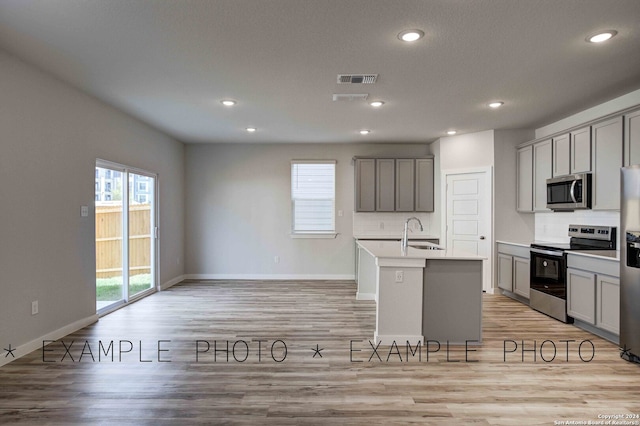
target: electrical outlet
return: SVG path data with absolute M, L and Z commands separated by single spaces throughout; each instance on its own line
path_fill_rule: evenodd
M 279 256 L 274 256 L 274 263 L 278 264 L 280 261 L 280 260 Z
M 343 210 L 338 210 L 338 217 L 343 217 Z
M 89 212 L 88 207 L 89 206 L 81 206 L 81 217 L 88 217 Z
M 34 315 L 38 314 L 39 310 L 38 301 L 36 300 L 34 301 L 32 301 L 31 307 L 31 311 L 32 315 Z
M 380 230 L 384 230 L 384 222 L 379 222 L 379 228 Z
M 395 282 L 398 283 L 402 283 L 403 281 L 403 271 L 401 270 L 397 271 L 395 271 Z

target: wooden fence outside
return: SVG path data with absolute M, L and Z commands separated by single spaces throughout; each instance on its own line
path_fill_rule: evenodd
M 96 278 L 109 278 L 122 275 L 122 206 L 96 206 L 95 216 L 96 224 Z M 129 212 L 129 228 L 130 234 L 129 245 L 130 275 L 147 274 L 151 273 L 151 209 L 150 204 L 130 205 Z

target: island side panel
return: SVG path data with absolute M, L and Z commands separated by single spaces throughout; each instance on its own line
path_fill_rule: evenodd
M 443 344 L 463 344 L 467 341 L 482 341 L 482 260 L 427 260 L 424 271 L 423 314 L 422 331 L 425 340 L 435 340 Z
M 378 267 L 378 294 L 375 341 L 380 342 L 384 345 L 391 345 L 395 340 L 398 345 L 404 345 L 409 340 L 412 345 L 422 341 L 422 311 L 423 267 Z M 396 271 L 402 271 L 403 277 L 403 282 L 396 282 Z
M 359 300 L 376 300 L 376 292 L 377 266 L 375 262 L 375 257 L 362 248 L 358 247 L 358 278 L 357 283 L 358 283 L 356 299 Z

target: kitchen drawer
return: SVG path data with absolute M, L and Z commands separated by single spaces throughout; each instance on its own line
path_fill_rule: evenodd
M 619 278 L 619 269 L 620 271 L 619 261 L 616 260 L 600 259 L 593 257 L 589 257 L 568 253 L 567 258 L 567 267 L 577 269 L 584 270 L 600 274 L 608 275 L 614 277 Z
M 497 243 L 497 252 L 513 256 L 529 259 L 530 255 L 530 247 L 521 245 L 504 243 L 499 242 L 501 243 Z

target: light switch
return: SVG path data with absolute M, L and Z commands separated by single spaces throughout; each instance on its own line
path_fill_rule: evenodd
M 81 217 L 88 217 L 89 211 L 88 206 L 81 206 Z

